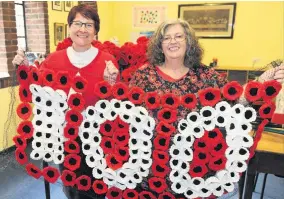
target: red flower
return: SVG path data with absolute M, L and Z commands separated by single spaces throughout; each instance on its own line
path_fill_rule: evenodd
M 76 92 L 83 93 L 86 91 L 87 87 L 87 83 L 88 83 L 86 79 L 81 76 L 75 76 L 72 82 L 72 87 Z
M 246 86 L 245 91 L 245 97 L 248 101 L 252 102 L 257 100 L 261 98 L 261 95 L 263 91 L 262 92 L 263 88 L 263 85 L 259 82 L 254 81 L 250 81 Z
M 56 48 L 56 51 L 61 51 L 59 50 L 67 49 L 70 45 L 71 47 L 73 42 L 70 37 L 67 37 L 69 38 L 65 38 L 62 42 L 59 42 Z
M 169 192 L 165 192 L 161 194 L 159 194 L 159 198 L 157 199 L 176 199 L 174 195 L 173 195 Z M 177 198 L 180 199 L 182 198 Z
M 219 142 L 212 143 L 212 149 L 210 151 L 211 155 L 214 156 L 219 156 L 225 153 L 226 149 L 228 148 L 227 144 L 223 138 L 218 141 Z
M 155 139 L 154 140 L 154 145 L 155 149 L 164 150 L 168 150 L 170 141 L 170 137 L 167 136 L 157 135 Z
M 241 96 L 243 91 L 243 87 L 236 81 L 234 81 L 227 83 L 223 88 L 223 96 L 228 100 L 235 100 L 237 99 Z
M 19 88 L 19 92 L 20 100 L 23 102 L 31 102 L 32 100 L 32 95 L 28 87 L 29 86 L 24 85 L 20 85 Z
M 124 147 L 117 145 L 116 147 L 115 145 L 115 150 L 114 155 L 115 153 L 116 157 L 122 161 L 127 161 L 129 157 L 129 149 L 128 147 Z
M 65 141 L 64 144 L 64 150 L 69 153 L 76 154 L 78 154 L 80 152 L 80 148 L 78 144 L 75 140 L 67 140 L 69 141 Z
M 155 109 L 159 107 L 160 105 L 160 98 L 157 92 L 147 92 L 145 96 L 145 103 L 148 109 Z
M 77 184 L 78 190 L 88 191 L 90 189 L 91 185 L 91 181 L 90 177 L 85 175 L 83 175 L 79 176 L 75 181 L 76 186 Z
M 112 94 L 111 89 L 112 91 L 112 88 L 110 84 L 106 81 L 103 81 L 98 83 L 95 86 L 94 92 L 95 94 L 96 95 L 102 99 L 104 99 L 110 97 Z
M 200 150 L 201 149 L 197 149 L 194 151 L 193 158 L 193 162 L 197 163 L 198 162 L 200 164 L 205 164 L 209 162 L 209 160 L 211 157 L 208 151 Z
M 24 102 L 20 104 L 19 104 L 17 108 L 17 114 L 21 119 L 25 120 L 29 119 L 29 116 L 30 118 L 32 112 L 32 108 L 30 104 L 25 102 Z
M 153 162 L 152 167 L 152 172 L 154 176 L 163 178 L 168 174 L 170 170 L 169 167 L 159 162 Z
M 176 130 L 174 126 L 166 122 L 162 121 L 161 122 L 160 121 L 156 127 L 156 129 L 157 133 L 163 136 L 171 136 Z
M 71 86 L 71 79 L 68 72 L 66 71 L 58 71 L 56 75 L 56 84 L 59 89 L 61 89 L 70 88 Z
M 158 113 L 158 118 L 160 121 L 164 121 L 168 123 L 172 123 L 176 121 L 177 119 L 177 110 L 175 110 L 167 108 L 165 108 L 161 109 Z
M 152 177 L 148 180 L 150 189 L 158 193 L 162 193 L 164 190 L 168 188 L 166 183 L 165 179 L 160 178 L 156 177 Z
M 29 83 L 29 72 L 30 68 L 28 66 L 20 65 L 17 70 L 17 78 L 19 82 L 20 85 L 27 85 L 28 87 Z
M 53 183 L 56 182 L 60 175 L 60 174 L 57 168 L 55 168 L 48 166 L 49 167 L 45 167 L 42 171 L 42 174 L 45 180 L 49 182 L 49 183 Z
M 226 156 L 215 156 L 217 157 L 212 157 L 209 162 L 208 166 L 211 170 L 216 171 L 218 171 L 224 169 L 226 165 L 227 160 L 228 159 L 224 157 Z
M 128 131 L 129 129 L 129 124 L 120 119 L 120 117 L 117 117 L 115 121 L 117 122 L 117 127 L 116 132 L 117 130 L 122 131 Z
M 80 124 L 81 124 L 83 120 L 83 116 L 81 115 L 82 114 L 74 110 L 68 110 L 65 117 L 66 121 L 72 125 L 76 126 L 80 126 Z
M 280 91 L 282 87 L 280 83 L 278 81 L 274 80 L 269 80 L 271 81 L 265 81 L 263 84 L 262 97 L 263 100 L 267 102 L 267 101 L 271 100 L 275 97 L 277 96 L 277 95 Z
M 23 136 L 14 136 L 13 139 L 14 142 L 16 147 L 22 150 L 25 150 L 27 145 L 26 140 Z
M 70 124 L 71 123 L 67 123 L 67 124 L 64 128 L 64 135 L 67 139 L 68 138 L 72 140 L 75 140 L 77 138 L 79 130 L 78 126 Z
M 198 92 L 200 103 L 204 106 L 213 106 L 220 101 L 221 97 L 221 93 L 219 89 L 218 88 L 214 88 L 211 87 L 207 88 Z
M 123 163 L 116 155 L 112 154 L 109 154 L 106 156 L 106 160 L 108 167 L 114 170 L 116 170 L 122 167 Z
M 79 168 L 80 167 L 81 157 L 79 155 L 75 154 L 69 154 L 65 157 L 64 162 L 64 167 L 65 167 L 70 170 L 73 171 Z
M 116 145 L 123 146 L 124 146 L 128 145 L 129 137 L 130 136 L 128 131 L 115 131 L 113 138 L 114 141 Z
M 30 163 L 26 165 L 26 170 L 28 174 L 36 179 L 39 179 L 40 178 L 42 174 L 40 169 L 33 164 L 31 163 Z
M 23 121 L 18 125 L 17 132 L 25 138 L 30 138 L 34 135 L 33 134 L 34 129 L 31 121 Z
M 115 126 L 116 126 L 114 122 L 110 121 L 108 121 L 104 122 L 104 123 L 100 125 L 100 133 L 103 135 L 110 137 L 112 137 L 115 130 Z
M 189 173 L 191 177 L 203 177 L 208 171 L 208 170 L 205 164 L 199 164 L 191 163 L 190 168 L 190 169 Z
M 179 97 L 176 96 L 176 95 L 169 93 L 165 94 L 161 97 L 161 103 L 164 108 L 168 108 L 175 109 L 179 106 Z
M 65 187 L 66 186 L 74 186 L 76 177 L 76 174 L 73 172 L 69 170 L 63 170 L 62 174 L 61 175 L 61 179 Z
M 127 98 L 128 90 L 127 84 L 126 86 L 124 83 L 119 82 L 117 83 L 114 85 L 113 85 L 112 89 L 112 93 L 115 98 L 119 100 L 122 100 Z
M 265 119 L 266 118 L 270 118 L 272 117 L 274 112 L 276 108 L 275 103 L 270 101 L 271 102 L 267 102 L 262 105 L 259 110 L 259 114 L 261 118 Z
M 138 199 L 138 192 L 136 190 L 130 189 L 126 189 L 123 193 L 123 198 L 126 199 Z
M 210 140 L 208 141 L 212 144 L 216 143 L 220 141 L 220 138 L 221 140 L 223 136 L 221 132 L 218 128 L 216 128 L 210 131 L 205 131 L 204 135 L 205 139 Z
M 153 199 L 157 199 L 156 196 L 154 196 L 151 192 L 147 191 L 143 191 L 139 193 L 139 199 L 149 199 L 149 198 Z
M 154 150 L 153 153 L 153 158 L 154 162 L 158 162 L 162 164 L 164 164 L 168 163 L 169 159 L 169 155 L 168 152 L 159 150 Z
M 193 145 L 195 150 L 203 151 L 205 152 L 209 152 L 212 147 L 212 143 L 210 143 L 209 139 L 207 139 L 209 138 L 204 136 L 200 138 L 195 140 L 194 145 Z
M 143 103 L 145 93 L 144 93 L 143 89 L 142 89 L 138 87 L 132 87 L 129 92 L 128 95 L 129 100 L 134 104 L 138 105 L 142 103 Z
M 16 148 L 15 155 L 16 159 L 18 163 L 22 165 L 27 163 L 28 161 L 27 155 L 26 154 L 24 150 L 19 148 L 17 150 Z
M 100 145 L 103 150 L 105 154 L 112 153 L 114 152 L 114 149 L 115 145 L 113 139 L 108 137 L 103 136 L 101 141 Z
M 190 93 L 188 94 L 187 94 L 181 97 L 181 102 L 183 106 L 189 109 L 193 109 L 196 108 L 197 103 L 197 99 L 195 94 Z
M 43 85 L 47 86 L 52 87 L 55 81 L 55 72 L 52 70 L 48 69 L 44 69 L 42 73 L 43 81 Z
M 109 188 L 107 193 L 106 196 L 108 199 L 121 199 L 122 195 L 122 191 L 116 187 L 112 186 L 114 187 Z
M 85 105 L 85 101 L 81 94 L 77 93 L 75 93 L 71 95 L 68 100 L 68 104 L 70 108 L 75 110 L 79 111 L 79 112 L 83 110 Z
M 42 83 L 42 76 L 38 69 L 35 67 L 31 67 L 31 69 L 29 75 L 30 80 L 30 84 L 34 84 L 41 85 Z
M 108 186 L 105 184 L 103 180 L 95 180 L 92 186 L 93 189 L 95 193 L 101 195 L 101 194 L 105 194 L 108 190 Z

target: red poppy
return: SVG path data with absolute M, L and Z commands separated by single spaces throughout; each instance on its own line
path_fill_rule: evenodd
M 70 108 L 75 110 L 79 111 L 79 112 L 83 110 L 85 105 L 85 101 L 82 95 L 78 93 L 75 93 L 71 95 L 70 96 L 68 100 L 68 104 Z
M 165 179 L 156 177 L 152 177 L 148 180 L 150 189 L 158 193 L 161 193 L 167 189 L 168 187 L 166 183 Z
M 86 79 L 81 76 L 78 75 L 74 77 L 72 83 L 72 87 L 76 92 L 83 93 L 86 91 L 87 87 L 87 83 L 88 83 Z
M 116 132 L 117 130 L 122 131 L 128 131 L 129 129 L 129 124 L 120 119 L 120 117 L 117 117 L 115 121 L 116 121 L 117 127 Z
M 55 183 L 59 177 L 60 175 L 60 174 L 57 168 L 52 167 L 48 166 L 49 167 L 45 167 L 42 171 L 42 174 L 45 180 L 49 182 L 50 183 Z
M 112 94 L 111 89 L 112 91 L 112 87 L 107 81 L 104 81 L 97 83 L 95 86 L 94 92 L 96 96 L 101 97 L 99 98 L 104 99 L 110 97 Z
M 23 136 L 19 135 L 15 136 L 14 135 L 13 140 L 14 142 L 16 147 L 22 150 L 26 149 L 27 144 L 26 140 Z
M 168 150 L 170 142 L 170 137 L 167 136 L 157 135 L 155 139 L 154 140 L 154 145 L 155 149 L 162 150 Z
M 128 95 L 129 100 L 134 104 L 138 105 L 143 103 L 144 99 L 144 97 L 145 93 L 144 93 L 143 89 L 142 89 L 138 87 L 132 87 L 129 92 Z
M 72 125 L 76 126 L 80 126 L 81 122 L 82 124 L 83 118 L 83 117 L 80 112 L 73 110 L 68 110 L 65 117 L 66 121 Z
M 243 87 L 236 81 L 234 81 L 227 83 L 223 88 L 223 96 L 228 100 L 235 100 L 237 99 L 242 95 L 243 91 Z
M 111 121 L 108 121 L 104 122 L 104 123 L 100 125 L 100 133 L 103 135 L 108 137 L 112 137 L 115 130 L 116 124 L 116 123 Z
M 113 153 L 114 151 L 115 144 L 113 139 L 108 137 L 103 136 L 101 141 L 100 145 L 103 150 L 105 154 Z
M 245 90 L 245 97 L 249 102 L 253 102 L 261 98 L 261 94 L 263 93 L 263 85 L 259 82 L 255 81 L 251 81 L 246 85 Z
M 32 95 L 30 91 L 28 86 L 24 85 L 20 85 L 19 88 L 19 92 L 20 100 L 23 102 L 31 102 L 32 100 Z
M 17 108 L 17 114 L 21 119 L 26 120 L 30 117 L 32 112 L 32 108 L 30 104 L 25 102 L 24 102 L 20 104 L 19 104 Z
M 28 174 L 36 179 L 39 179 L 40 178 L 42 174 L 40 169 L 38 167 L 31 163 L 30 163 L 26 165 L 26 170 Z
M 43 76 L 42 82 L 43 80 L 43 85 L 47 86 L 52 87 L 55 81 L 55 72 L 52 70 L 48 69 L 44 69 L 42 73 L 42 78 Z
M 172 123 L 176 121 L 177 119 L 177 110 L 175 110 L 167 108 L 162 108 L 164 109 L 159 110 L 158 114 L 158 118 L 160 121 L 164 121 L 168 123 Z
M 78 144 L 75 140 L 67 140 L 69 141 L 65 141 L 64 144 L 64 150 L 69 153 L 76 154 L 78 154 L 80 152 L 80 148 Z
M 114 153 L 116 156 L 118 158 L 122 161 L 127 161 L 129 157 L 129 147 L 124 147 L 117 145 L 115 147 L 115 151 Z
M 168 163 L 169 159 L 169 155 L 168 152 L 159 150 L 154 150 L 153 153 L 153 158 L 154 162 L 158 162 L 162 164 L 164 164 Z
M 139 199 L 147 199 L 151 198 L 152 199 L 157 199 L 156 196 L 152 195 L 154 194 L 148 191 L 143 191 L 139 193 Z
M 170 171 L 169 167 L 166 165 L 159 162 L 153 162 L 152 167 L 152 172 L 154 176 L 164 178 Z
M 67 139 L 68 138 L 72 140 L 75 140 L 77 138 L 79 130 L 79 127 L 75 125 L 73 125 L 69 123 L 67 123 L 67 124 L 64 128 L 64 135 Z
M 269 80 L 271 81 L 265 81 L 263 84 L 262 97 L 263 100 L 267 102 L 267 101 L 271 100 L 275 97 L 276 97 L 279 92 L 280 92 L 281 88 L 282 88 L 281 83 L 277 82 L 279 81 L 273 80 Z
M 17 78 L 19 82 L 20 85 L 27 85 L 28 87 L 29 83 L 29 72 L 30 68 L 28 66 L 20 65 L 17 70 Z
M 132 189 L 127 189 L 125 190 L 124 191 L 122 197 L 125 199 L 138 199 L 138 195 L 139 196 L 137 191 Z
M 109 187 L 107 194 L 106 193 L 106 198 L 111 199 L 121 199 L 122 197 L 122 191 L 116 187 L 114 186 L 110 188 Z
M 161 122 L 160 121 L 156 127 L 156 130 L 158 134 L 165 136 L 171 136 L 176 130 L 174 126 L 166 122 L 162 121 Z
M 145 97 L 145 103 L 148 109 L 155 109 L 159 107 L 160 105 L 160 98 L 157 92 L 146 92 Z
M 204 136 L 200 138 L 195 140 L 193 147 L 196 150 L 207 152 L 209 152 L 212 147 L 212 143 L 210 143 L 209 139 L 207 139 L 209 138 Z
M 189 173 L 191 177 L 203 177 L 208 171 L 208 170 L 205 164 L 199 164 L 191 163 L 190 168 L 190 169 Z
M 18 163 L 22 165 L 27 163 L 28 161 L 28 159 L 26 154 L 24 150 L 23 149 L 17 148 L 15 152 L 15 156 Z
M 221 132 L 218 128 L 216 128 L 210 131 L 205 131 L 204 135 L 205 139 L 208 139 L 211 144 L 213 144 L 219 142 L 221 138 L 222 140 L 223 136 Z
M 76 186 L 77 185 L 78 190 L 87 191 L 91 188 L 91 178 L 89 176 L 85 175 L 83 175 L 79 176 L 75 181 Z
M 166 93 L 168 94 L 164 94 L 161 98 L 161 103 L 162 107 L 167 108 L 175 109 L 179 106 L 180 102 L 179 97 L 171 93 Z
M 76 174 L 73 172 L 69 170 L 63 170 L 63 171 L 61 175 L 61 179 L 65 187 L 66 186 L 74 186 L 75 184 Z
M 214 171 L 218 171 L 224 169 L 226 165 L 227 159 L 224 155 L 222 156 L 220 156 L 212 157 L 209 162 L 208 166 L 210 169 Z
M 193 162 L 196 163 L 204 164 L 208 163 L 211 157 L 211 156 L 208 151 L 200 150 L 201 149 L 197 149 L 194 151 L 193 158 Z
M 56 75 L 56 84 L 59 89 L 61 89 L 70 88 L 71 86 L 71 79 L 68 72 L 66 71 L 58 71 Z
M 218 142 L 212 143 L 212 144 L 211 148 L 212 147 L 210 151 L 211 155 L 217 157 L 215 156 L 219 156 L 225 153 L 225 152 L 228 147 L 228 146 L 225 140 L 224 139 L 224 138 L 220 139 Z
M 115 131 L 114 136 L 113 134 L 113 139 L 116 145 L 123 146 L 124 146 L 128 145 L 129 137 L 130 136 L 128 131 Z
M 79 155 L 75 154 L 69 154 L 65 157 L 64 161 L 64 165 L 63 163 L 64 167 L 65 167 L 70 170 L 73 171 L 79 168 L 80 166 L 81 161 L 81 157 Z
M 59 42 L 56 48 L 56 51 L 61 51 L 59 50 L 67 49 L 70 45 L 71 47 L 73 42 L 70 37 L 67 37 L 69 38 L 65 38 L 62 42 Z
M 201 105 L 206 106 L 213 106 L 220 101 L 221 97 L 221 94 L 220 89 L 216 88 L 209 87 L 209 88 L 204 89 L 198 92 L 199 98 Z
M 34 130 L 33 126 L 31 121 L 23 121 L 18 125 L 17 132 L 25 138 L 32 138 Z
M 29 76 L 30 80 L 30 84 L 34 84 L 41 85 L 42 83 L 42 75 L 36 67 L 31 67 L 30 73 Z
M 112 154 L 109 154 L 106 156 L 106 160 L 108 167 L 114 170 L 116 170 L 122 167 L 123 163 L 116 155 Z
M 115 85 L 113 85 L 112 89 L 112 93 L 115 98 L 119 100 L 122 100 L 127 98 L 128 90 L 128 86 L 121 82 L 116 83 Z
M 197 103 L 197 99 L 195 94 L 189 93 L 181 97 L 181 104 L 185 107 L 189 109 L 193 109 L 196 108 Z
M 276 107 L 275 103 L 270 101 L 271 102 L 267 102 L 262 105 L 259 109 L 259 113 L 260 117 L 264 119 L 266 118 L 270 118 L 272 117 L 274 112 L 276 108 Z
M 95 180 L 92 186 L 93 189 L 95 193 L 101 195 L 101 194 L 105 194 L 108 190 L 108 186 L 105 184 L 103 180 Z
M 160 194 L 159 195 L 158 199 L 176 199 L 174 195 L 173 195 L 169 192 L 165 192 Z M 181 198 L 176 198 L 179 199 L 183 199 Z

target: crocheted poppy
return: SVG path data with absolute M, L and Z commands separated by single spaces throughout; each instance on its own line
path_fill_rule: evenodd
M 102 138 L 100 145 L 103 150 L 105 154 L 112 153 L 114 152 L 115 144 L 112 138 L 106 137 L 105 136 L 103 137 Z
M 76 154 L 78 154 L 80 152 L 80 148 L 78 144 L 75 140 L 67 140 L 69 141 L 65 141 L 64 144 L 64 150 L 69 153 Z
M 58 71 L 56 75 L 56 86 L 60 89 L 70 88 L 71 86 L 71 79 L 68 72 L 66 71 Z
M 154 140 L 154 145 L 155 149 L 164 150 L 164 151 L 168 150 L 170 141 L 170 137 L 167 136 L 157 135 L 155 139 Z
M 274 80 L 269 80 L 271 81 L 265 81 L 263 84 L 263 88 L 262 93 L 261 95 L 263 100 L 267 102 L 267 101 L 271 100 L 275 97 L 276 97 L 279 92 L 280 91 L 282 86 L 281 85 L 278 81 Z
M 19 135 L 17 135 L 13 137 L 13 141 L 14 141 L 16 147 L 23 150 L 26 149 L 27 144 L 26 140 L 23 136 Z
M 68 100 L 68 104 L 70 108 L 80 112 L 81 111 L 84 109 L 85 105 L 85 101 L 81 94 L 77 93 L 75 93 L 71 95 L 70 96 Z
M 215 156 L 217 157 L 212 157 L 209 162 L 208 166 L 211 170 L 216 171 L 218 171 L 224 169 L 226 165 L 227 159 L 225 156 Z
M 204 164 L 208 163 L 211 157 L 211 156 L 208 151 L 200 150 L 201 149 L 197 149 L 194 151 L 193 158 L 193 162 L 197 164 Z
M 103 135 L 110 137 L 112 137 L 115 130 L 116 124 L 116 123 L 111 121 L 108 121 L 104 122 L 104 123 L 100 125 L 100 133 Z
M 95 193 L 101 195 L 101 194 L 105 194 L 108 190 L 108 186 L 105 184 L 103 180 L 95 180 L 92 186 L 93 189 Z
M 118 158 L 122 161 L 127 161 L 129 157 L 129 147 L 125 147 L 117 145 L 115 147 L 115 151 L 114 153 L 116 156 Z
M 67 124 L 64 128 L 64 137 L 68 138 L 72 140 L 75 140 L 77 138 L 79 131 L 79 127 L 75 125 L 68 123 Z
M 170 170 L 168 166 L 159 162 L 153 162 L 152 167 L 152 172 L 154 176 L 163 178 L 168 174 Z
M 198 92 L 199 98 L 201 105 L 206 106 L 213 106 L 220 101 L 221 97 L 221 94 L 220 89 L 216 88 L 209 87 L 209 88 L 204 89 Z
M 73 110 L 68 110 L 65 117 L 66 121 L 72 125 L 76 126 L 80 126 L 81 122 L 82 124 L 83 118 L 83 117 L 81 113 L 77 111 Z
M 95 86 L 94 92 L 95 94 L 96 95 L 102 99 L 104 99 L 110 97 L 112 94 L 112 86 L 106 81 L 102 81 L 98 83 Z
M 116 187 L 114 186 L 110 188 L 109 187 L 107 194 L 106 193 L 106 198 L 111 199 L 121 199 L 122 195 L 122 191 Z
M 153 153 L 153 158 L 154 162 L 158 162 L 162 164 L 166 164 L 169 160 L 169 154 L 165 151 L 158 150 L 154 150 Z
M 165 179 L 160 178 L 156 177 L 152 177 L 148 179 L 150 189 L 158 193 L 162 193 L 162 192 L 169 187 L 167 185 Z
M 116 145 L 123 146 L 129 145 L 128 144 L 129 138 L 130 136 L 128 131 L 115 131 L 114 136 L 113 134 L 113 139 Z
M 65 167 L 70 170 L 73 171 L 79 168 L 80 166 L 81 161 L 81 157 L 79 155 L 75 154 L 69 154 L 65 157 L 64 161 L 64 165 L 63 163 L 64 167 Z
M 27 163 L 28 161 L 28 159 L 26 154 L 24 150 L 23 149 L 17 148 L 15 152 L 15 156 L 18 163 L 22 165 Z
M 195 140 L 194 145 L 193 143 L 193 148 L 196 150 L 200 151 L 209 152 L 212 147 L 212 142 L 211 144 L 207 136 L 206 137 L 204 136 L 200 138 Z
M 139 193 L 139 199 L 157 199 L 156 196 L 152 195 L 154 194 L 148 191 L 143 191 Z
M 223 138 L 223 136 L 221 132 L 218 128 L 216 128 L 210 131 L 205 131 L 204 135 L 205 139 L 208 139 L 211 144 L 216 143 L 221 139 Z
M 30 163 L 26 165 L 26 170 L 28 174 L 29 175 L 35 178 L 35 179 L 39 179 L 40 178 L 42 174 L 40 169 L 38 167 L 31 163 Z
M 159 107 L 160 105 L 160 98 L 157 92 L 147 92 L 145 95 L 145 103 L 147 108 L 150 109 L 155 109 Z
M 246 86 L 245 91 L 245 97 L 249 102 L 253 102 L 261 98 L 261 94 L 263 93 L 263 85 L 259 82 L 254 81 L 250 81 Z
M 142 89 L 138 87 L 132 87 L 129 92 L 128 95 L 128 99 L 134 104 L 138 105 L 142 103 L 143 103 L 144 99 L 144 97 L 145 93 L 144 93 L 143 89 Z
M 109 154 L 106 156 L 106 160 L 108 167 L 114 170 L 116 170 L 122 167 L 123 163 L 116 155 L 112 154 Z
M 65 187 L 66 186 L 74 186 L 75 184 L 76 174 L 73 172 L 69 170 L 63 170 L 63 171 L 61 175 L 61 179 Z
M 49 182 L 50 183 L 55 183 L 59 177 L 60 175 L 60 174 L 57 168 L 52 167 L 48 166 L 49 167 L 45 167 L 42 171 L 42 174 L 45 180 Z
M 28 85 L 29 83 L 29 72 L 30 68 L 26 66 L 22 65 L 20 65 L 17 70 L 17 78 L 19 82 L 20 85 Z
M 163 136 L 171 136 L 176 130 L 174 126 L 166 122 L 162 121 L 161 122 L 160 121 L 156 127 L 156 129 L 157 133 Z
M 91 180 L 89 176 L 85 175 L 82 175 L 78 177 L 75 181 L 75 185 L 77 186 L 78 190 L 87 191 L 90 189 L 91 185 Z
M 225 152 L 228 147 L 228 146 L 225 140 L 224 139 L 224 138 L 220 139 L 218 142 L 212 143 L 211 147 L 212 147 L 210 151 L 211 155 L 216 157 L 221 155 L 225 153 Z
M 48 69 L 44 69 L 42 72 L 42 77 L 43 85 L 47 86 L 52 87 L 55 81 L 55 72 L 52 70 Z
M 30 84 L 34 84 L 41 85 L 42 83 L 42 75 L 36 67 L 31 67 L 30 73 L 29 76 L 30 80 Z
M 16 111 L 17 111 L 17 114 L 21 119 L 26 120 L 30 117 L 32 112 L 32 108 L 30 104 L 25 102 L 24 102 L 20 104 L 19 104 Z
M 272 117 L 274 112 L 276 108 L 276 107 L 275 103 L 270 101 L 271 102 L 267 102 L 262 105 L 259 109 L 259 113 L 260 117 L 264 119 L 266 118 L 270 118 Z
M 87 87 L 87 83 L 88 83 L 86 79 L 81 76 L 78 76 L 78 75 L 74 77 L 71 86 L 72 84 L 72 87 L 76 92 L 83 93 L 86 91 Z
M 114 85 L 113 85 L 112 89 L 112 93 L 115 98 L 119 100 L 122 100 L 127 98 L 128 90 L 128 86 L 123 83 L 119 82 L 117 83 Z
M 181 97 L 181 104 L 185 107 L 189 109 L 193 109 L 196 108 L 197 103 L 197 99 L 195 94 L 189 93 Z
M 27 138 L 27 139 L 32 137 L 33 135 L 34 129 L 31 121 L 23 121 L 18 125 L 17 132 L 25 138 Z
M 117 117 L 115 121 L 117 126 L 116 132 L 117 130 L 122 131 L 128 131 L 129 129 L 129 124 L 120 119 L 120 117 Z
M 227 83 L 223 88 L 223 96 L 228 100 L 235 100 L 237 99 L 242 95 L 243 91 L 243 87 L 236 81 L 234 81 Z
M 207 166 L 204 164 L 196 163 L 192 163 L 191 162 L 190 167 L 189 173 L 191 177 L 203 177 L 208 171 Z
M 122 197 L 125 199 L 138 199 L 138 195 L 139 196 L 137 191 L 132 189 L 127 189 L 125 190 L 124 191 Z
M 167 108 L 162 108 L 164 109 L 159 110 L 158 114 L 158 118 L 160 121 L 164 121 L 168 123 L 172 123 L 176 121 L 177 119 L 177 110 L 175 110 Z
M 20 100 L 23 102 L 31 102 L 32 100 L 32 95 L 28 87 L 29 86 L 24 85 L 20 85 L 19 88 L 19 92 Z
M 164 94 L 161 98 L 161 104 L 164 108 L 168 108 L 175 109 L 179 106 L 180 102 L 179 97 L 178 97 L 175 95 L 171 93 L 166 93 L 168 94 Z

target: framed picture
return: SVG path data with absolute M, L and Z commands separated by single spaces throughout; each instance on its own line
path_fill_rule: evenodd
M 68 24 L 65 24 L 65 38 L 68 38 L 69 36 L 69 28 Z
M 52 1 L 52 10 L 62 11 L 62 6 L 61 1 Z
M 71 9 L 73 5 L 71 4 L 74 2 L 70 1 L 64 1 L 64 11 L 69 12 Z
M 236 3 L 220 3 L 218 4 L 199 4 L 179 5 L 178 10 L 178 17 L 187 21 L 196 32 L 196 35 L 201 38 L 220 38 L 229 39 L 233 38 L 235 18 L 236 7 Z
M 58 42 L 62 41 L 64 39 L 65 35 L 65 30 L 64 30 L 65 28 L 63 23 L 54 23 L 54 42 L 55 46 L 57 46 Z

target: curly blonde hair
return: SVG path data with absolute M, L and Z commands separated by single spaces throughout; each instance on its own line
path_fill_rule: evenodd
M 160 24 L 159 26 L 151 38 L 151 39 L 148 46 L 147 53 L 149 63 L 154 66 L 163 64 L 165 61 L 165 57 L 163 53 L 162 46 L 162 41 L 165 33 L 168 27 L 172 25 L 179 24 L 184 28 L 184 32 L 186 37 L 186 49 L 184 61 L 184 65 L 187 67 L 199 66 L 201 62 L 203 54 L 203 50 L 198 41 L 198 39 L 195 35 L 195 32 L 190 26 L 187 22 L 181 19 L 177 19 L 179 20 L 170 21 L 166 21 Z

